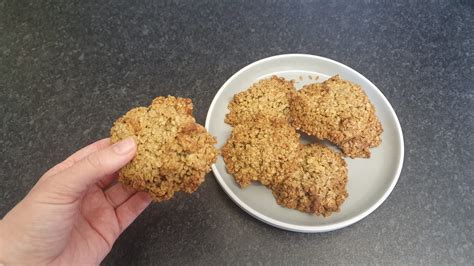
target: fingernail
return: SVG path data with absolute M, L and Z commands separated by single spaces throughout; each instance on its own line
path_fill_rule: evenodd
M 112 150 L 116 153 L 121 155 L 126 154 L 127 154 L 135 148 L 135 143 L 133 138 L 131 137 L 128 138 L 123 140 L 117 143 L 112 146 Z

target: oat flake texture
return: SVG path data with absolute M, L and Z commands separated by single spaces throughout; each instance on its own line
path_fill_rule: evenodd
M 231 135 L 222 149 L 222 153 L 228 172 L 233 175 L 237 183 L 242 187 L 246 187 L 253 181 L 257 181 L 266 186 L 271 187 L 287 177 L 291 173 L 297 168 L 297 151 L 299 147 L 299 135 L 294 128 L 289 125 L 286 121 L 278 120 L 273 120 L 258 116 L 255 120 L 240 124 L 234 127 Z
M 249 121 L 253 121 L 257 115 L 272 119 L 279 119 L 288 121 L 290 116 L 289 98 L 296 92 L 293 82 L 277 76 L 272 76 L 272 77 L 258 81 L 246 90 L 235 95 L 228 106 L 230 112 L 226 115 L 225 122 L 234 126 Z

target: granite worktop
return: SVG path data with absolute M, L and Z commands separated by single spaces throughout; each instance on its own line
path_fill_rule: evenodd
M 0 218 L 24 196 L 43 172 L 82 146 L 107 135 L 113 121 L 131 107 L 148 104 L 156 95 L 173 95 L 193 98 L 197 121 L 203 124 L 210 104 L 219 87 L 235 72 L 249 63 L 268 56 L 286 53 L 303 53 L 319 55 L 339 61 L 357 70 L 378 86 L 391 103 L 399 118 L 405 138 L 405 163 L 398 183 L 389 198 L 371 215 L 350 227 L 324 234 L 305 234 L 283 231 L 260 222 L 248 215 L 230 200 L 210 172 L 202 187 L 192 195 L 179 195 L 173 200 L 150 206 L 120 238 L 104 261 L 104 265 L 163 264 L 308 264 L 321 263 L 432 264 L 473 263 L 474 193 L 474 9 L 472 1 L 130 1 L 0 1 Z

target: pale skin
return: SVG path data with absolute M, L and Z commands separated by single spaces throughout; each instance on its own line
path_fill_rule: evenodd
M 113 182 L 116 177 L 116 172 L 134 157 L 136 150 L 136 143 L 130 138 L 113 145 L 106 139 L 98 141 L 80 150 L 45 173 L 22 201 L 17 204 L 0 222 L 0 264 L 57 265 L 98 265 L 108 253 L 119 236 L 151 202 L 150 197 L 144 192 L 139 192 L 126 188 L 122 184 Z

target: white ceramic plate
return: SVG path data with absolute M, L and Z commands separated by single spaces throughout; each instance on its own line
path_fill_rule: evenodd
M 221 155 L 212 167 L 216 178 L 222 187 L 232 200 L 244 210 L 256 218 L 271 225 L 288 230 L 302 232 L 324 232 L 339 229 L 352 224 L 362 219 L 379 207 L 392 191 L 398 179 L 402 167 L 404 154 L 404 146 L 401 128 L 397 117 L 389 102 L 374 84 L 353 69 L 333 60 L 318 56 L 299 54 L 287 54 L 266 58 L 253 63 L 240 70 L 224 83 L 213 100 L 208 113 L 205 125 L 209 132 L 217 138 L 217 147 L 221 148 L 225 143 L 231 132 L 232 128 L 223 121 L 228 110 L 227 106 L 234 94 L 246 89 L 253 83 L 260 79 L 275 75 L 281 76 L 287 79 L 295 79 L 297 89 L 308 83 L 315 82 L 314 77 L 319 76 L 318 83 L 335 74 L 340 74 L 342 78 L 360 84 L 376 108 L 377 114 L 383 126 L 382 143 L 379 147 L 371 149 L 372 155 L 370 159 L 354 159 L 346 158 L 349 176 L 347 188 L 349 196 L 343 204 L 340 212 L 333 214 L 327 218 L 311 215 L 279 206 L 276 202 L 270 190 L 261 185 L 253 184 L 244 189 L 240 188 L 232 176 L 228 174 Z

